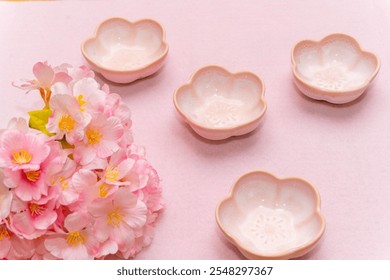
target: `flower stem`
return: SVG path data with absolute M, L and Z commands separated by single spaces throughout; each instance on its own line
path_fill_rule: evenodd
M 45 89 L 43 88 L 39 88 L 40 94 L 45 104 L 45 105 L 43 109 L 50 109 L 50 105 L 49 104 L 51 96 L 51 90 L 47 88 Z
M 51 91 L 50 89 L 46 89 L 46 93 L 45 104 L 45 109 L 50 109 L 50 105 Z

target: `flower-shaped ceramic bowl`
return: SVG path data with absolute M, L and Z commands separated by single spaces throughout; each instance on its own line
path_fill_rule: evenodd
M 320 198 L 316 189 L 306 181 L 296 178 L 279 179 L 268 173 L 261 171 L 253 171 L 240 177 L 235 183 L 229 195 L 218 204 L 216 211 L 216 217 L 219 227 L 230 242 L 235 245 L 244 256 L 249 259 L 288 259 L 300 257 L 310 251 L 318 242 L 323 234 L 325 227 L 325 221 L 320 211 Z
M 376 76 L 380 68 L 380 64 L 379 60 L 375 54 L 362 50 L 359 44 L 353 37 L 343 34 L 332 34 L 319 41 L 304 40 L 296 44 L 292 51 L 292 70 L 295 83 L 300 91 L 308 97 L 318 100 L 324 100 L 336 104 L 341 104 L 350 102 L 360 97 Z
M 82 54 L 90 65 L 92 69 L 100 73 L 108 80 L 118 83 L 129 83 L 138 79 L 146 77 L 154 73 L 160 69 L 168 52 L 168 46 L 165 40 L 165 33 L 161 25 L 155 21 L 148 19 L 132 22 L 122 18 L 110 18 L 101 23 L 97 28 L 94 36 L 84 41 L 81 46 Z
M 231 73 L 225 69 L 218 66 L 207 66 L 198 70 L 192 77 L 189 83 L 181 86 L 174 92 L 174 103 L 177 110 L 181 116 L 192 128 L 196 133 L 205 138 L 212 140 L 219 140 L 248 133 L 254 130 L 260 122 L 266 110 L 266 104 L 264 100 L 264 86 L 262 80 L 254 74 L 249 72 Z

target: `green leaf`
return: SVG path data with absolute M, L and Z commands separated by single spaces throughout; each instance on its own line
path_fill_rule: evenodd
M 52 109 L 44 109 L 40 110 L 32 111 L 28 112 L 28 113 L 30 117 L 29 123 L 29 127 L 40 131 L 47 135 L 51 136 L 54 135 L 47 130 L 46 127 L 49 118 L 52 113 Z

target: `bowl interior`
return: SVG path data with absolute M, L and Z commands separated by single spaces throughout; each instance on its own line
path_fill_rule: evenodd
M 289 179 L 278 181 L 272 176 L 265 174 L 251 174 L 251 175 L 241 178 L 235 187 L 231 197 L 223 202 L 220 206 L 218 213 L 221 224 L 225 232 L 229 234 L 236 242 L 240 246 L 244 249 L 260 256 L 273 256 L 282 255 L 289 251 L 309 245 L 318 235 L 323 227 L 323 221 L 318 212 L 317 206 L 318 200 L 314 191 L 307 183 L 298 179 Z
M 377 58 L 373 54 L 362 51 L 356 42 L 347 37 L 339 36 L 331 36 L 320 42 L 304 41 L 296 45 L 293 54 L 295 62 L 295 66 L 296 74 L 306 83 L 320 89 L 334 91 L 345 91 L 363 87 L 368 84 L 373 77 L 378 65 Z
M 182 87 L 177 91 L 176 98 L 177 104 L 189 120 L 207 128 L 215 129 L 235 127 L 253 120 L 259 117 L 263 112 L 266 104 L 262 101 L 263 87 L 261 80 L 251 73 L 244 73 L 232 74 L 222 69 L 216 68 L 207 68 L 197 72 L 193 79 L 191 84 Z
M 164 53 L 167 47 L 163 40 L 163 30 L 158 24 L 150 20 L 143 20 L 138 22 L 132 23 L 122 19 L 111 19 L 100 25 L 97 32 L 96 37 L 85 42 L 84 47 L 85 53 L 97 64 L 108 69 L 118 70 L 119 71 L 134 70 L 150 64 L 161 57 Z

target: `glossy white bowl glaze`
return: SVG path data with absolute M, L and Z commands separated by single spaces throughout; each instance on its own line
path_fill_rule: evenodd
M 295 83 L 300 91 L 308 97 L 318 100 L 324 100 L 331 103 L 340 104 L 351 102 L 361 96 L 376 76 L 380 68 L 380 64 L 379 60 L 375 54 L 362 50 L 359 44 L 353 37 L 343 34 L 332 34 L 319 41 L 304 40 L 296 44 L 292 51 L 292 70 Z
M 138 79 L 146 77 L 154 73 L 160 69 L 168 52 L 168 46 L 165 40 L 165 32 L 161 25 L 155 21 L 150 19 L 145 19 L 134 22 L 121 18 L 110 18 L 101 23 L 97 28 L 94 36 L 84 41 L 81 46 L 81 50 L 84 57 L 90 65 L 93 70 L 100 73 L 108 80 L 118 83 L 129 83 Z
M 252 171 L 241 176 L 235 183 L 229 195 L 218 204 L 216 211 L 216 217 L 218 225 L 228 240 L 237 247 L 244 256 L 249 259 L 290 259 L 302 256 L 314 248 L 322 236 L 325 228 L 325 221 L 320 211 L 320 197 L 318 192 L 310 183 L 298 178 L 279 179 L 269 173 L 262 171 Z
M 222 67 L 216 66 L 207 66 L 198 70 L 192 77 L 189 83 L 181 86 L 174 92 L 174 104 L 179 114 L 191 127 L 196 133 L 205 138 L 212 140 L 219 140 L 234 136 L 242 135 L 253 131 L 259 124 L 266 110 L 266 104 L 264 100 L 264 86 L 262 80 L 254 74 L 249 72 L 231 73 Z

